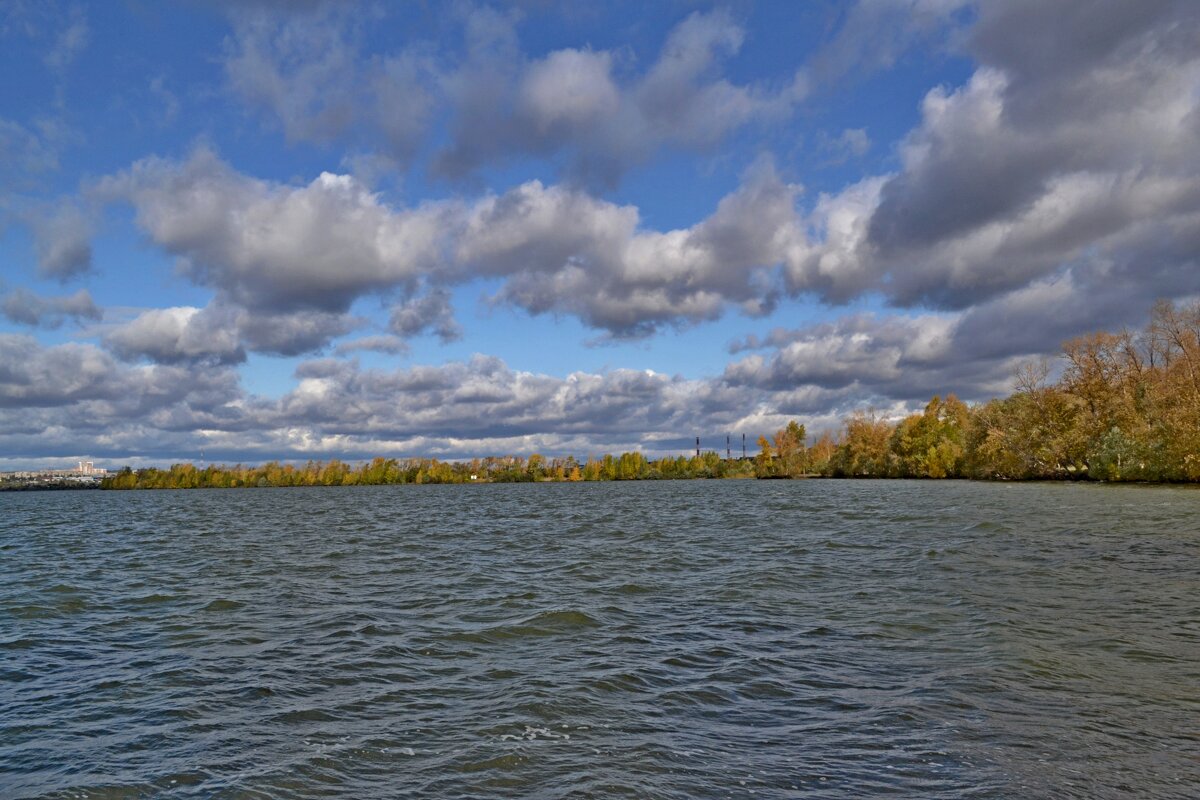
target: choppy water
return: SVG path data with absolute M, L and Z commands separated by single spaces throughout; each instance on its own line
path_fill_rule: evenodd
M 697 482 L 0 495 L 0 793 L 1 797 L 333 797 L 854 798 L 889 792 L 913 797 L 1194 798 L 1200 795 L 1200 492 L 1177 488 L 894 482 Z

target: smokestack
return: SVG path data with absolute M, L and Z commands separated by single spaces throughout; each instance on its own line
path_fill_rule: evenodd
M 700 438 L 698 435 L 696 438 L 696 457 L 699 458 L 700 454 Z
M 742 458 L 745 459 L 746 457 L 746 448 L 745 435 L 743 432 L 742 437 Z
M 731 460 L 730 436 L 727 433 L 727 460 Z

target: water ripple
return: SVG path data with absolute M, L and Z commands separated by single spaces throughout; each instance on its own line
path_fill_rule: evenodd
M 0 495 L 0 797 L 12 798 L 768 797 L 856 798 L 880 793 L 933 798 L 1192 798 L 1200 794 L 1200 613 L 1200 493 L 1180 488 L 896 482 L 697 482 Z

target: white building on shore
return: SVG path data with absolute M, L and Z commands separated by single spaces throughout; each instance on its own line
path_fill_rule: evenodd
M 78 461 L 76 468 L 62 469 L 53 469 L 29 470 L 9 472 L 0 472 L 0 481 L 57 482 L 70 482 L 91 483 L 98 482 L 108 475 L 107 468 L 96 468 L 93 461 Z

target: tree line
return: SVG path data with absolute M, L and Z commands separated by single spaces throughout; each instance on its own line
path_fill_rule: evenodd
M 336 459 L 299 466 L 274 462 L 258 466 L 204 467 L 178 463 L 167 469 L 125 469 L 105 479 L 102 488 L 211 488 L 491 482 L 581 481 L 720 478 L 792 478 L 810 476 L 895 478 L 1052 479 L 1183 482 L 1200 481 L 1200 303 L 1178 305 L 1163 301 L 1156 305 L 1144 330 L 1089 334 L 1064 343 L 1062 374 L 1052 383 L 1050 363 L 1029 364 L 1019 371 L 1013 395 L 969 406 L 952 395 L 934 397 L 921 412 L 894 422 L 868 410 L 849 415 L 837 435 L 824 434 L 810 444 L 804 424 L 794 421 L 758 441 L 759 454 L 747 459 L 724 459 L 716 452 L 649 460 L 640 452 L 630 452 L 579 461 L 573 457 L 513 456 L 458 461 L 377 458 L 356 467 Z
M 325 462 L 311 461 L 299 466 L 276 461 L 256 466 L 210 466 L 199 468 L 191 464 L 176 464 L 167 469 L 151 468 L 136 470 L 125 468 L 103 480 L 103 489 L 141 489 L 281 487 L 407 484 L 451 484 L 477 482 L 604 481 L 662 479 L 756 477 L 753 463 L 724 459 L 714 452 L 706 452 L 696 456 L 648 460 L 641 452 L 626 452 L 618 456 L 608 455 L 580 462 L 573 457 L 547 458 L 542 455 L 495 457 L 465 461 L 442 461 L 422 458 L 402 459 L 377 458 L 357 466 L 335 459 Z
M 1155 306 L 1144 330 L 1088 334 L 1064 343 L 1061 375 L 1051 383 L 1049 363 L 1025 365 L 1016 376 L 1016 391 L 1008 397 L 970 406 L 951 396 L 933 399 L 924 410 L 894 424 L 867 411 L 854 414 L 845 423 L 839 441 L 820 442 L 808 451 L 811 470 L 834 476 L 1005 479 L 1086 479 L 1114 481 L 1190 482 L 1200 481 L 1200 303 L 1178 305 L 1163 301 Z

